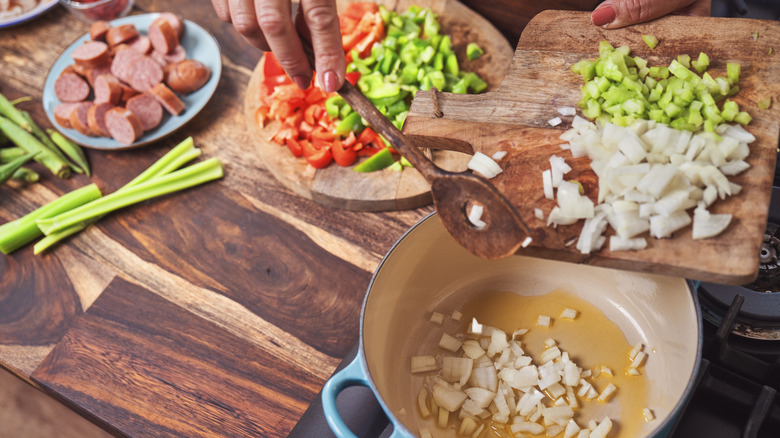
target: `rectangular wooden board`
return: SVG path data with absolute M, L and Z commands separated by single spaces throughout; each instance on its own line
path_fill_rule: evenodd
M 759 253 L 766 225 L 780 129 L 780 82 L 780 23 L 763 20 L 724 18 L 671 16 L 622 29 L 608 30 L 594 26 L 586 12 L 546 11 L 535 17 L 524 30 L 505 78 L 498 90 L 479 95 L 457 95 L 438 93 L 438 105 L 444 115 L 441 119 L 434 116 L 432 92 L 419 92 L 415 97 L 403 131 L 419 146 L 460 150 L 467 153 L 478 151 L 491 155 L 501 149 L 509 153 L 500 163 L 504 172 L 491 181 L 511 202 L 529 226 L 544 236 L 522 250 L 523 254 L 622 269 L 657 273 L 720 283 L 747 284 L 757 275 Z M 590 197 L 595 195 L 599 183 L 586 158 L 573 159 L 569 152 L 561 149 L 560 134 L 571 126 L 572 117 L 565 117 L 562 125 L 552 129 L 547 121 L 559 115 L 556 108 L 577 105 L 583 79 L 569 68 L 580 59 L 598 58 L 598 43 L 604 39 L 616 46 L 628 45 L 634 54 L 647 59 L 651 65 L 668 65 L 677 55 L 686 53 L 695 59 L 703 51 L 711 58 L 710 72 L 714 76 L 725 75 L 727 62 L 739 62 L 741 66 L 740 91 L 733 99 L 754 117 L 748 129 L 755 137 L 748 160 L 751 168 L 730 180 L 742 186 L 741 194 L 716 203 L 710 210 L 714 213 L 732 213 L 732 224 L 716 238 L 692 240 L 690 226 L 678 231 L 671 239 L 657 239 L 647 236 L 648 248 L 640 251 L 611 252 L 606 248 L 588 255 L 581 254 L 571 242 L 579 235 L 582 223 L 554 228 L 534 217 L 534 208 L 541 208 L 547 215 L 556 202 L 544 198 L 541 172 L 548 168 L 550 155 L 563 156 L 574 169 L 565 178 L 581 181 Z M 642 34 L 656 35 L 661 43 L 652 51 L 642 40 Z M 771 97 L 773 105 L 768 109 L 759 109 L 757 101 Z

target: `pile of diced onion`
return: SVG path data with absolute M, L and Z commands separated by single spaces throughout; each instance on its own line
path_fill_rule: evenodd
M 570 151 L 574 157 L 588 156 L 591 160 L 591 167 L 598 177 L 599 191 L 598 202 L 594 204 L 582 191 L 581 184 L 565 180 L 565 176 L 571 169 L 564 159 L 555 155 L 550 158 L 550 168 L 542 173 L 544 193 L 548 199 L 557 199 L 557 204 L 547 215 L 547 226 L 566 225 L 585 220 L 576 246 L 583 254 L 601 249 L 606 241 L 605 233 L 609 225 L 615 232 L 609 240 L 610 251 L 643 249 L 648 244 L 642 234 L 646 232 L 657 238 L 665 238 L 693 223 L 692 232 L 693 240 L 716 236 L 726 229 L 732 218 L 732 214 L 712 214 L 708 209 L 717 200 L 740 193 L 741 187 L 727 179 L 748 169 L 749 144 L 756 138 L 739 125 L 720 124 L 714 133 L 682 131 L 652 121 L 638 120 L 627 127 L 602 122 L 592 123 L 575 115 L 571 128 L 561 135 L 562 148 Z M 535 217 L 544 218 L 544 213 L 537 208 Z M 689 212 L 693 208 L 693 220 Z
M 456 423 L 458 436 L 479 437 L 490 427 L 506 427 L 519 437 L 523 433 L 553 437 L 561 435 L 565 438 L 606 438 L 612 427 L 611 418 L 574 420 L 581 403 L 607 402 L 618 389 L 612 382 L 598 392 L 592 379 L 601 374 L 613 375 L 611 370 L 603 365 L 593 370 L 582 370 L 551 337 L 544 342 L 545 348 L 536 360 L 524 351 L 521 338 L 529 329 L 518 329 L 509 336 L 500 329 L 481 324 L 474 318 L 465 333 L 451 334 L 443 333 L 438 344 L 441 351 L 434 355 L 412 356 L 411 361 L 411 373 L 428 373 L 418 395 L 418 411 L 423 418 L 433 418 L 439 428 L 445 429 Z M 630 351 L 626 374 L 639 375 L 646 358 L 642 344 L 638 344 Z M 561 319 L 576 319 L 578 312 L 574 309 L 566 308 L 560 315 Z M 429 320 L 441 325 L 445 316 L 435 311 Z M 550 325 L 550 315 L 539 315 L 537 325 Z M 424 427 L 419 431 L 422 438 L 434 436 L 432 430 Z M 652 411 L 647 407 L 644 412 L 646 422 L 653 419 Z M 460 320 L 461 314 L 456 311 L 451 318 Z

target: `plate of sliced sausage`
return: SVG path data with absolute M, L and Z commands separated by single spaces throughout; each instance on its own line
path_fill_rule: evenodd
M 56 129 L 73 141 L 89 148 L 113 150 L 136 148 L 158 140 L 174 132 L 193 118 L 209 101 L 217 87 L 221 74 L 221 57 L 218 44 L 211 34 L 195 23 L 168 12 L 123 17 L 109 22 L 97 21 L 92 24 L 89 32 L 70 45 L 53 64 L 44 84 L 42 101 L 47 116 Z

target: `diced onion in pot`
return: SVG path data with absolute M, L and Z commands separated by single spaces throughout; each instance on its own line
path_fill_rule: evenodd
M 444 315 L 438 312 L 432 312 L 429 321 L 434 323 L 437 324 L 442 324 L 444 319 Z
M 655 417 L 653 411 L 648 408 L 644 408 L 643 411 L 643 415 L 646 422 L 649 422 L 655 419 Z
M 429 355 L 424 356 L 413 356 L 411 359 L 411 373 L 418 373 L 436 370 L 438 370 L 439 366 L 434 357 Z
M 551 317 L 546 315 L 539 315 L 537 319 L 537 326 L 546 327 L 550 327 L 551 325 Z
M 612 428 L 612 424 L 611 420 L 606 416 L 602 421 L 596 428 L 591 431 L 589 438 L 605 438 Z

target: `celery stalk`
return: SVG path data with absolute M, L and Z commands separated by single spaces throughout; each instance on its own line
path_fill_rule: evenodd
M 95 217 L 101 216 L 124 207 L 159 196 L 165 195 L 223 177 L 223 170 L 220 160 L 212 158 L 176 171 L 138 184 L 105 196 L 89 203 L 51 218 L 37 220 L 38 227 L 47 235 L 63 230 L 74 225 L 88 221 Z
M 99 198 L 101 193 L 96 184 L 91 184 L 68 193 L 30 213 L 23 217 L 0 226 L 0 251 L 7 255 L 37 238 L 42 234 L 36 223 L 38 219 L 50 218 Z
M 200 156 L 201 150 L 194 147 L 193 138 L 189 137 L 172 149 L 138 176 L 126 184 L 116 192 L 118 193 L 143 182 L 151 180 L 160 176 L 168 174 L 179 168 L 188 162 Z M 34 249 L 34 254 L 38 254 L 64 239 L 87 228 L 90 225 L 98 221 L 103 215 L 92 218 L 91 220 L 80 223 L 48 235 L 35 244 Z

